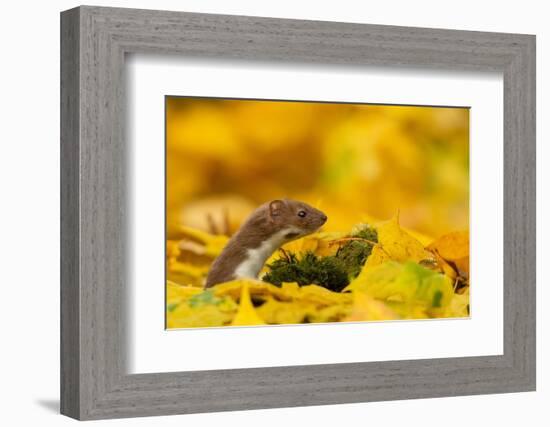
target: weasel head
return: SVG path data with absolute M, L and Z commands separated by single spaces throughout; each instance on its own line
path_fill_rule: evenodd
M 303 202 L 287 199 L 268 201 L 268 219 L 274 229 L 282 232 L 284 241 L 290 241 L 312 233 L 318 230 L 327 220 L 327 216 L 321 211 Z

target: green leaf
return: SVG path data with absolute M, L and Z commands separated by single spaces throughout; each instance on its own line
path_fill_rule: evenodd
M 401 307 L 400 314 L 410 318 L 421 306 L 428 314 L 434 314 L 433 309 L 445 309 L 450 303 L 453 296 L 453 290 L 451 280 L 443 275 L 423 267 L 413 262 L 399 263 L 390 261 L 377 266 L 363 270 L 356 279 L 347 286 L 345 290 L 363 292 L 372 297 L 380 300 L 395 303 Z
M 169 303 L 171 304 L 167 304 L 167 310 L 171 312 L 175 310 L 179 304 L 177 303 Z
M 223 300 L 215 296 L 214 292 L 211 290 L 206 290 L 198 294 L 194 295 L 189 299 L 188 303 L 190 307 L 195 308 L 206 305 L 217 304 L 221 303 Z

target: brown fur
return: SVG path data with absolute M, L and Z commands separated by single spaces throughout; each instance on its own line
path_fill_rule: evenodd
M 302 202 L 287 199 L 270 201 L 262 205 L 253 212 L 229 241 L 221 253 L 213 263 L 207 277 L 205 287 L 208 288 L 217 284 L 235 279 L 235 269 L 248 258 L 250 249 L 255 249 L 261 246 L 263 242 L 282 230 L 292 227 L 298 229 L 300 233 L 290 232 L 284 238 L 284 243 L 309 234 L 317 230 L 325 223 L 327 218 L 324 213 Z M 307 214 L 303 217 L 298 215 L 301 210 Z

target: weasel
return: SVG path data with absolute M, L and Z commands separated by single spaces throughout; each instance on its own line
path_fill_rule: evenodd
M 221 253 L 212 264 L 206 279 L 205 288 L 211 287 L 217 284 L 239 278 L 256 278 L 268 258 L 283 244 L 315 232 L 326 222 L 327 216 L 322 212 L 303 202 L 287 199 L 269 201 L 262 205 L 253 212 L 229 241 Z

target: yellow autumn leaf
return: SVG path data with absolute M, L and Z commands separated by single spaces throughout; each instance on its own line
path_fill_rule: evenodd
M 423 245 L 425 246 L 429 244 L 429 243 L 433 241 L 433 237 L 427 235 L 423 233 L 421 233 L 415 230 L 403 227 L 402 228 L 403 230 L 417 240 Z
M 390 257 L 381 246 L 377 244 L 373 248 L 371 253 L 367 260 L 363 269 L 368 269 L 384 263 L 385 262 L 390 260 Z
M 188 298 L 201 292 L 201 289 L 196 287 L 190 286 L 184 286 L 168 280 L 166 286 L 166 299 L 168 304 L 183 300 Z
M 314 312 L 308 315 L 308 322 L 313 323 L 321 323 L 338 322 L 343 321 L 351 313 L 352 307 L 351 301 L 344 303 L 340 303 L 332 305 L 319 308 Z
M 206 275 L 208 271 L 208 266 L 198 266 L 191 263 L 172 260 L 167 261 L 168 274 L 174 276 L 182 276 L 187 278 L 188 284 L 198 286 L 202 286 L 202 280 Z
M 447 309 L 443 312 L 441 317 L 466 317 L 470 316 L 469 309 L 470 298 L 468 290 L 463 294 L 454 294 Z
M 411 318 L 419 305 L 427 310 L 431 310 L 434 314 L 447 308 L 453 296 L 453 289 L 451 280 L 447 277 L 425 268 L 413 262 L 402 264 L 391 261 L 369 269 L 363 269 L 359 275 L 344 289 L 354 292 L 362 292 L 376 299 L 394 303 L 401 306 L 399 313 L 404 317 Z
M 437 268 L 449 277 L 454 281 L 457 277 L 457 273 L 455 269 L 444 259 L 441 257 L 437 251 L 433 251 L 434 259 L 435 257 L 435 262 L 432 266 L 433 268 Z
M 300 287 L 297 283 L 293 282 L 294 283 L 282 283 L 281 288 L 282 291 L 285 295 L 293 298 L 297 297 L 300 293 Z
M 178 241 L 172 240 L 167 240 L 166 243 L 166 255 L 167 259 L 175 259 L 178 257 L 181 252 L 179 248 Z
M 316 312 L 317 308 L 314 304 L 303 302 L 281 302 L 271 298 L 270 298 L 256 310 L 258 315 L 267 323 L 272 324 L 291 324 L 302 323 L 308 314 Z
M 239 306 L 238 311 L 231 323 L 232 326 L 240 326 L 261 325 L 266 324 L 259 316 L 256 312 L 251 300 L 248 286 L 248 282 L 244 282 L 241 291 L 240 302 Z
M 304 252 L 308 251 L 315 252 L 318 247 L 320 238 L 318 234 L 313 234 L 308 236 L 292 241 L 283 245 L 283 250 L 293 252 Z M 274 253 L 279 255 L 281 254 L 276 252 Z
M 418 240 L 413 237 L 399 226 L 398 215 L 393 218 L 377 226 L 378 238 L 378 242 L 386 254 L 393 260 L 402 262 L 409 261 L 413 261 L 418 262 L 424 259 L 432 257 L 431 255 Z
M 469 274 L 469 231 L 458 231 L 447 234 L 439 238 L 430 244 L 427 248 L 439 256 L 448 263 L 450 262 L 456 265 L 457 268 L 466 273 Z
M 242 288 L 245 282 L 247 283 L 251 282 L 247 279 L 238 279 L 230 281 L 221 283 L 216 285 L 211 288 L 212 292 L 214 292 L 216 296 L 229 296 L 235 299 L 239 298 L 242 292 Z
M 389 320 L 394 320 L 399 319 L 397 313 L 384 303 L 375 299 L 364 292 L 353 292 L 353 305 L 351 313 L 342 321 L 366 321 Z
M 234 316 L 234 311 L 228 311 L 222 310 L 218 307 L 213 305 L 207 305 L 197 308 L 192 308 L 185 304 L 180 304 L 167 314 L 167 327 L 170 328 L 214 327 L 227 325 Z
M 275 296 L 279 299 L 289 299 L 292 297 L 287 295 L 283 289 L 270 283 L 252 279 L 237 279 L 235 280 L 219 284 L 211 288 L 216 296 L 229 296 L 235 300 L 239 299 L 242 292 L 242 288 L 247 285 L 249 294 L 253 297 L 267 298 L 269 296 Z
M 334 254 L 338 248 L 331 244 L 336 239 L 344 237 L 347 233 L 327 232 L 318 232 L 288 243 L 282 246 L 282 250 L 276 251 L 270 256 L 266 262 L 266 265 L 272 263 L 276 260 L 285 256 L 284 253 L 287 252 L 299 253 L 312 252 L 319 256 L 326 256 Z
M 406 302 L 402 302 L 387 300 L 383 302 L 385 302 L 387 306 L 400 316 L 401 319 L 405 319 L 409 320 L 414 319 L 427 319 L 437 317 L 443 317 L 434 314 L 427 305 L 426 303 L 413 300 Z
M 204 290 L 190 286 L 183 286 L 167 280 L 166 294 L 166 319 L 168 328 L 214 327 L 227 325 L 233 318 L 237 310 L 237 305 L 232 298 L 218 298 L 209 290 Z
M 307 285 L 299 288 L 300 292 L 295 298 L 297 298 L 303 301 L 308 301 L 320 305 L 344 304 L 352 301 L 352 296 L 348 293 L 334 292 L 318 285 Z
M 182 225 L 180 228 L 181 233 L 185 236 L 193 239 L 203 244 L 204 246 L 204 254 L 213 257 L 217 257 L 221 252 L 227 243 L 229 239 L 226 235 L 214 235 L 198 229 Z
M 453 260 L 463 258 L 469 256 L 469 232 L 467 231 L 455 231 L 442 236 L 431 243 L 427 248 L 433 249 L 437 249 L 439 253 L 443 258 Z

